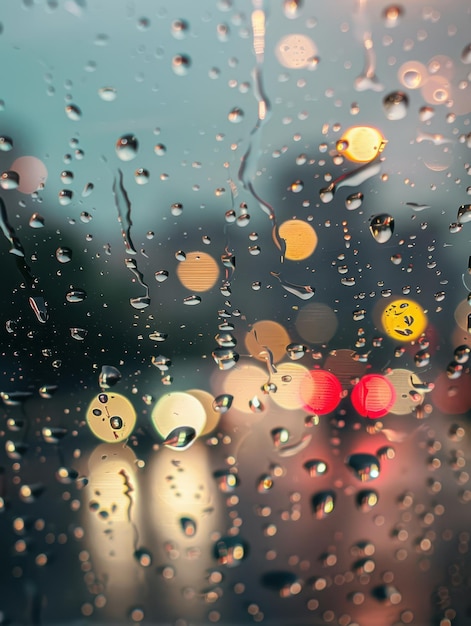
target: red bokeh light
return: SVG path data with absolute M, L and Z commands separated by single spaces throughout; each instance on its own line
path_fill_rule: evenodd
M 396 395 L 394 387 L 390 381 L 382 375 L 376 374 L 370 374 L 365 376 L 356 384 L 351 393 L 351 401 L 355 409 L 361 416 L 373 419 L 377 419 L 387 414 L 393 406 L 396 399 Z
M 321 415 L 332 412 L 338 405 L 341 399 L 342 389 L 341 383 L 335 375 L 325 370 L 316 369 L 310 371 L 303 379 L 300 386 L 300 394 L 305 410 Z

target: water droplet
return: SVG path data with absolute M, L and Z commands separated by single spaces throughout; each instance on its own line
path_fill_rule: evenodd
M 76 469 L 64 467 L 60 467 L 56 472 L 56 478 L 59 483 L 64 484 L 70 484 L 76 481 L 79 475 Z
M 252 412 L 256 413 L 263 412 L 264 408 L 264 406 L 257 396 L 255 396 L 250 400 L 249 401 L 249 407 Z
M 29 303 L 32 309 L 36 316 L 37 320 L 41 323 L 46 323 L 49 317 L 49 315 L 46 302 L 42 296 L 31 296 L 29 299 Z
M 194 428 L 187 426 L 179 426 L 171 431 L 166 437 L 162 443 L 166 446 L 174 449 L 178 449 L 187 448 L 195 440 L 196 436 L 196 432 Z
M 178 261 L 182 262 L 186 260 L 186 255 L 184 251 L 180 250 L 175 253 L 175 257 Z
M 417 352 L 414 357 L 414 361 L 417 367 L 425 367 L 429 365 L 430 363 L 430 359 L 431 357 L 429 352 L 425 349 Z
M 233 123 L 239 123 L 243 120 L 244 114 L 243 110 L 237 107 L 235 107 L 229 112 L 228 116 L 228 120 Z
M 299 180 L 295 180 L 290 186 L 289 189 L 294 193 L 299 193 L 304 189 L 304 185 L 303 181 Z
M 157 156 L 162 156 L 166 153 L 166 149 L 167 150 L 165 145 L 161 143 L 154 145 L 154 151 Z
M 154 275 L 156 281 L 159 282 L 163 282 L 167 280 L 169 275 L 168 271 L 166 270 L 158 270 L 160 271 L 156 271 Z
M 59 262 L 64 264 L 70 262 L 72 259 L 72 251 L 70 248 L 66 247 L 58 247 L 55 254 L 56 258 Z
M 149 296 L 145 295 L 142 296 L 134 297 L 129 300 L 131 306 L 136 309 L 141 310 L 146 308 L 151 305 L 151 300 Z
M 376 491 L 372 490 L 363 490 L 358 493 L 356 497 L 356 503 L 359 509 L 364 512 L 367 512 L 373 509 L 376 505 L 378 503 L 379 497 Z
M 29 221 L 29 226 L 36 229 L 44 227 L 45 223 L 45 219 L 38 213 L 33 213 Z
M 239 486 L 240 482 L 238 477 L 235 473 L 225 470 L 220 471 L 215 471 L 214 475 L 217 485 L 220 491 L 224 493 L 231 493 Z
M 61 206 L 65 206 L 69 205 L 72 201 L 73 196 L 73 192 L 70 190 L 61 190 L 58 195 L 59 203 Z
M 28 450 L 28 446 L 25 442 L 8 440 L 5 443 L 5 451 L 8 457 L 13 460 L 21 460 L 24 455 Z
M 227 332 L 221 332 L 216 335 L 215 339 L 219 346 L 224 347 L 229 347 L 227 348 L 236 347 L 237 341 L 231 333 L 226 331 Z
M 171 359 L 162 355 L 156 355 L 158 356 L 153 356 L 151 359 L 152 364 L 156 367 L 162 372 L 166 372 L 172 364 Z
M 447 366 L 446 371 L 447 376 L 450 380 L 454 380 L 460 378 L 463 372 L 463 365 L 460 364 L 455 361 L 453 361 Z
M 359 453 L 348 456 L 346 460 L 346 464 L 353 472 L 356 477 L 363 482 L 371 481 L 379 477 L 380 473 L 380 463 L 376 456 L 365 453 Z
M 0 179 L 0 187 L 5 190 L 12 190 L 18 188 L 20 180 L 19 174 L 14 171 L 6 171 L 1 174 Z
M 454 360 L 458 363 L 463 364 L 468 362 L 471 353 L 471 349 L 470 346 L 466 345 L 462 345 L 455 348 L 454 353 Z
M 212 408 L 216 411 L 220 413 L 224 413 L 228 411 L 232 404 L 233 400 L 233 396 L 228 394 L 223 394 L 218 396 L 213 400 L 212 404 Z
M 172 62 L 172 69 L 176 75 L 181 76 L 185 76 L 188 72 L 190 68 L 191 64 L 190 58 L 186 55 L 182 54 L 178 54 L 173 57 Z
M 65 296 L 67 301 L 71 303 L 75 303 L 82 302 L 87 296 L 87 295 L 85 291 L 81 289 L 71 289 L 71 290 L 67 292 L 66 296 Z
M 235 222 L 237 218 L 236 213 L 233 209 L 229 210 L 225 213 L 225 219 L 227 223 L 231 223 Z
M 404 11 L 402 7 L 398 5 L 390 5 L 384 9 L 383 13 L 383 17 L 385 22 L 385 27 L 392 28 L 396 26 L 400 23 L 401 19 L 404 15 Z
M 246 213 L 244 213 L 238 217 L 236 222 L 238 227 L 246 227 L 250 222 L 250 218 L 251 218 L 250 214 Z
M 139 144 L 137 139 L 134 135 L 128 134 L 129 135 L 124 135 L 117 140 L 115 147 L 117 155 L 122 161 L 129 161 L 135 158 L 137 155 Z
M 50 444 L 54 444 L 56 445 L 67 435 L 68 431 L 66 428 L 56 427 L 44 427 L 42 430 L 42 435 L 45 442 Z
M 26 400 L 31 397 L 32 397 L 33 393 L 32 392 L 22 391 L 4 392 L 0 392 L 0 396 L 4 403 L 8 406 L 19 406 Z
M 43 398 L 48 399 L 52 398 L 55 392 L 57 391 L 58 387 L 57 385 L 44 385 L 40 387 L 39 391 L 39 395 Z
M 148 183 L 150 178 L 150 174 L 148 170 L 143 168 L 138 168 L 134 173 L 134 177 L 137 184 L 142 185 L 144 185 Z
M 465 64 L 470 64 L 471 62 L 471 44 L 467 44 L 464 48 L 461 54 L 461 61 Z
M 327 472 L 328 468 L 327 463 L 321 460 L 317 459 L 312 459 L 304 462 L 304 467 L 311 477 L 315 477 L 322 476 Z
M 336 497 L 334 492 L 330 490 L 327 490 L 316 493 L 312 498 L 312 507 L 314 515 L 317 519 L 324 519 L 328 517 L 334 510 L 335 506 Z
M 257 486 L 257 491 L 260 493 L 265 493 L 272 489 L 274 484 L 274 482 L 272 476 L 268 474 L 264 474 L 258 479 Z
M 387 214 L 381 214 L 372 218 L 370 225 L 370 231 L 373 237 L 378 243 L 383 244 L 389 241 L 393 234 L 394 230 L 394 218 Z
M 165 341 L 168 337 L 168 334 L 163 332 L 155 331 L 149 334 L 149 339 L 152 341 L 161 342 Z
M 273 571 L 263 574 L 261 581 L 262 585 L 269 589 L 278 593 L 281 598 L 288 598 L 296 595 L 300 593 L 303 587 L 302 582 L 293 572 L 285 571 Z M 293 3 L 293 0 L 284 0 L 291 3 Z
M 213 358 L 220 370 L 226 370 L 230 369 L 235 366 L 239 358 L 239 354 L 231 348 L 225 348 L 219 347 L 212 351 Z
M 143 567 L 149 567 L 152 563 L 152 556 L 150 552 L 146 549 L 142 547 L 136 549 L 134 553 L 134 557 L 139 564 Z
M 290 436 L 289 431 L 285 428 L 276 428 L 271 431 L 271 435 L 275 448 L 278 448 L 284 444 L 288 443 Z
M 183 19 L 177 19 L 172 22 L 171 27 L 171 33 L 175 39 L 181 39 L 185 38 L 189 30 L 189 26 L 187 22 Z
M 5 152 L 7 152 L 13 149 L 13 143 L 12 139 L 6 136 L 0 136 L 0 151 Z
M 65 110 L 67 116 L 70 120 L 75 121 L 79 121 L 81 118 L 82 114 L 80 109 L 77 105 L 73 104 L 69 104 L 71 105 L 66 105 Z
M 93 183 L 89 182 L 90 183 L 86 183 L 82 191 L 82 197 L 89 197 L 93 191 L 94 187 Z
M 358 192 L 348 196 L 345 201 L 345 205 L 347 209 L 351 211 L 360 208 L 362 204 L 364 195 L 360 192 Z
M 196 295 L 190 295 L 192 296 L 185 297 L 182 302 L 186 305 L 190 306 L 194 306 L 200 304 L 202 301 L 201 297 L 200 297 Z
M 189 537 L 193 537 L 196 533 L 197 527 L 196 523 L 194 519 L 189 517 L 184 516 L 180 518 L 180 526 L 185 536 Z
M 111 87 L 103 87 L 98 90 L 98 94 L 100 98 L 104 101 L 110 102 L 115 100 L 117 96 L 117 91 L 115 88 Z
M 215 543 L 214 550 L 214 555 L 220 565 L 224 565 L 230 568 L 238 566 L 246 556 L 247 552 L 247 547 L 245 543 L 237 537 L 222 537 Z
M 304 357 L 308 349 L 307 347 L 301 344 L 292 343 L 286 346 L 286 351 L 288 355 L 291 360 L 298 360 Z
M 377 600 L 384 603 L 389 603 L 395 605 L 399 604 L 402 600 L 402 596 L 398 590 L 394 586 L 387 584 L 383 584 L 373 588 L 371 592 L 372 596 Z
M 457 217 L 457 221 L 461 224 L 467 223 L 467 222 L 471 221 L 471 204 L 467 204 L 465 205 L 461 205 L 458 210 Z
M 70 330 L 69 328 L 71 337 L 75 340 L 82 341 L 85 339 L 88 334 L 88 330 L 82 328 L 76 327 L 71 327 Z
M 108 389 L 115 385 L 120 381 L 122 377 L 120 371 L 116 367 L 107 365 L 103 365 L 100 372 L 99 377 L 99 385 L 101 389 Z
M 388 94 L 383 101 L 383 109 L 388 120 L 395 121 L 402 119 L 407 115 L 409 101 L 407 95 L 402 92 L 399 91 Z
M 40 496 L 43 492 L 45 488 L 40 482 L 35 484 L 24 484 L 20 486 L 19 495 L 21 500 L 26 503 L 32 503 L 36 501 Z

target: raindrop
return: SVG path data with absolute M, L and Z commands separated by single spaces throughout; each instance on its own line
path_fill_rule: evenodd
M 161 143 L 154 145 L 154 153 L 158 156 L 162 156 L 166 153 L 166 149 L 167 150 L 165 145 Z
M 55 254 L 56 258 L 59 262 L 64 264 L 70 262 L 72 259 L 72 251 L 70 248 L 66 247 L 58 247 Z
M 162 443 L 166 446 L 177 449 L 183 448 L 187 448 L 196 438 L 196 432 L 194 428 L 187 426 L 179 426 L 171 431 L 166 437 Z
M 370 222 L 370 231 L 373 237 L 378 243 L 383 244 L 389 241 L 393 234 L 394 230 L 394 218 L 387 214 L 381 214 L 372 218 Z
M 10 406 L 20 406 L 24 401 L 33 396 L 33 393 L 28 391 L 21 391 L 5 392 L 0 392 L 0 396 L 5 405 Z
M 185 38 L 187 34 L 189 29 L 189 25 L 185 20 L 181 19 L 177 19 L 172 22 L 171 27 L 171 32 L 174 38 L 181 39 Z
M 285 17 L 289 19 L 294 19 L 298 17 L 302 6 L 302 0 L 283 0 L 283 9 Z
M 215 337 L 215 339 L 219 346 L 224 347 L 235 347 L 237 343 L 237 341 L 233 336 L 231 333 L 226 331 L 227 332 L 222 332 L 218 333 Z
M 186 297 L 182 300 L 185 305 L 192 306 L 200 304 L 202 301 L 201 297 L 200 297 L 196 295 L 193 295 Z
M 467 223 L 467 222 L 471 221 L 471 204 L 467 204 L 465 205 L 461 205 L 458 210 L 457 217 L 457 221 L 461 224 Z
M 292 343 L 286 346 L 286 351 L 288 355 L 291 360 L 298 360 L 304 357 L 308 349 L 307 347 L 301 344 Z
M 372 589 L 371 593 L 374 598 L 379 601 L 385 603 L 390 603 L 394 605 L 398 604 L 402 601 L 402 597 L 400 593 L 394 586 L 387 584 L 382 584 Z
M 364 512 L 367 512 L 374 508 L 378 502 L 379 497 L 376 491 L 372 490 L 363 490 L 358 493 L 356 497 L 356 502 L 359 509 Z
M 0 151 L 5 152 L 11 151 L 13 148 L 13 143 L 12 139 L 6 136 L 0 136 Z
M 181 215 L 183 212 L 183 205 L 180 203 L 173 203 L 171 206 L 171 214 L 176 217 Z
M 196 523 L 194 519 L 189 517 L 184 516 L 180 518 L 180 526 L 185 536 L 189 537 L 193 537 L 196 533 L 197 527 Z
M 0 187 L 5 190 L 12 190 L 17 188 L 19 184 L 20 178 L 18 173 L 14 171 L 6 171 L 1 174 L 0 179 Z
M 231 568 L 240 565 L 241 561 L 247 556 L 247 545 L 237 537 L 222 537 L 215 543 L 214 550 L 214 555 L 220 565 L 224 565 Z
M 212 356 L 214 360 L 218 366 L 220 370 L 226 370 L 230 369 L 235 366 L 239 358 L 239 354 L 231 348 L 225 348 L 219 347 L 212 351 Z
M 225 213 L 225 219 L 227 223 L 231 223 L 235 222 L 237 218 L 236 213 L 233 209 L 229 210 Z
M 455 348 L 454 353 L 454 360 L 458 363 L 463 364 L 468 362 L 471 353 L 471 349 L 470 346 L 466 345 L 462 345 Z
M 356 477 L 363 482 L 371 481 L 379 477 L 380 473 L 380 464 L 378 459 L 376 456 L 366 453 L 358 453 L 349 456 L 346 460 L 346 464 L 353 472 Z
M 463 365 L 460 364 L 455 361 L 453 361 L 447 366 L 446 371 L 447 376 L 450 380 L 454 380 L 462 376 L 463 370 Z
M 417 352 L 414 357 L 414 361 L 417 367 L 425 367 L 429 365 L 430 363 L 430 353 L 425 349 L 424 349 Z
M 71 327 L 70 330 L 69 328 L 71 337 L 75 340 L 82 341 L 87 337 L 88 331 L 85 329 L 77 327 Z
M 250 400 L 249 401 L 249 407 L 252 412 L 257 413 L 261 412 L 264 410 L 264 406 L 257 396 L 255 396 Z
M 82 197 L 89 197 L 93 191 L 94 187 L 93 183 L 89 182 L 90 183 L 86 183 L 83 189 L 82 193 Z
M 304 189 L 304 185 L 303 181 L 299 180 L 296 180 L 290 185 L 289 190 L 293 192 L 294 193 L 299 193 Z
M 328 466 L 326 462 L 318 459 L 312 459 L 304 462 L 304 469 L 308 472 L 311 477 L 315 477 L 322 476 L 327 472 Z
M 184 251 L 180 250 L 175 253 L 175 257 L 178 261 L 182 262 L 186 260 L 186 255 Z
M 21 500 L 26 503 L 32 503 L 36 501 L 40 496 L 43 492 L 45 488 L 40 482 L 35 484 L 24 484 L 20 487 L 19 494 Z
M 402 7 L 398 5 L 390 5 L 384 9 L 383 13 L 383 17 L 385 22 L 385 27 L 391 28 L 397 26 L 400 22 L 404 14 L 404 11 Z
M 224 493 L 231 493 L 238 487 L 240 482 L 238 477 L 235 473 L 225 470 L 220 471 L 215 471 L 214 475 L 217 485 L 220 491 Z
M 257 482 L 257 491 L 260 493 L 265 493 L 269 491 L 273 488 L 274 482 L 272 476 L 269 474 L 262 474 L 264 475 L 260 476 Z
M 55 392 L 57 391 L 58 387 L 57 385 L 44 385 L 40 387 L 39 391 L 39 395 L 43 398 L 48 399 L 52 398 Z
M 36 229 L 44 227 L 45 223 L 45 219 L 38 213 L 33 213 L 29 221 L 29 226 Z
M 300 593 L 303 587 L 302 582 L 293 572 L 285 571 L 272 571 L 264 574 L 261 578 L 262 585 L 267 588 L 278 593 L 281 598 L 286 598 L 294 596 Z M 294 3 L 293 0 L 285 0 L 285 2 Z
M 143 567 L 149 567 L 152 563 L 152 556 L 150 552 L 146 549 L 141 547 L 136 549 L 134 553 L 134 557 L 137 562 Z
M 328 517 L 334 510 L 335 506 L 336 497 L 334 492 L 330 490 L 327 490 L 316 493 L 312 498 L 312 507 L 314 515 L 317 519 L 324 519 Z
M 100 372 L 99 377 L 99 385 L 101 389 L 108 389 L 115 385 L 120 381 L 122 377 L 120 372 L 116 367 L 107 365 L 103 365 Z
M 98 90 L 98 94 L 100 98 L 104 101 L 110 102 L 115 100 L 117 96 L 117 91 L 115 88 L 111 87 L 103 87 Z
M 407 115 L 408 105 L 409 101 L 407 95 L 402 92 L 398 91 L 388 94 L 383 101 L 383 109 L 388 120 L 395 121 L 402 119 Z
M 465 64 L 470 64 L 471 62 L 471 44 L 467 44 L 469 45 L 466 45 L 461 54 L 461 61 Z
M 419 109 L 419 120 L 422 122 L 428 121 L 433 118 L 435 114 L 435 110 L 432 107 L 428 106 L 424 106 Z
M 137 156 L 138 148 L 139 144 L 137 139 L 134 135 L 128 134 L 129 135 L 124 135 L 117 140 L 115 147 L 117 155 L 121 161 L 129 161 L 133 159 Z
M 228 411 L 232 404 L 233 400 L 233 396 L 228 394 L 223 394 L 218 396 L 213 400 L 212 404 L 212 408 L 216 411 L 220 413 L 224 413 Z
M 159 282 L 163 282 L 167 280 L 169 275 L 168 271 L 166 270 L 158 270 L 160 271 L 156 271 L 154 275 L 156 281 Z
M 62 484 L 70 484 L 76 481 L 79 475 L 77 471 L 72 468 L 60 467 L 56 472 L 56 479 Z
M 238 227 L 246 227 L 250 222 L 250 214 L 246 213 L 244 213 L 238 217 L 236 222 Z M 250 237 L 250 236 L 248 237 L 252 239 L 250 240 L 255 240 Z
M 70 120 L 75 121 L 79 121 L 81 118 L 82 114 L 80 109 L 77 105 L 71 104 L 70 105 L 66 105 L 65 110 L 67 116 Z
M 5 443 L 5 451 L 8 457 L 13 460 L 20 460 L 27 451 L 29 446 L 23 442 L 7 440 Z
M 228 120 L 233 123 L 239 123 L 243 120 L 244 114 L 243 110 L 237 107 L 235 107 L 229 112 L 228 116 Z
M 351 211 L 360 208 L 362 204 L 364 195 L 360 192 L 358 192 L 348 196 L 345 201 L 345 205 L 347 209 Z
M 149 334 L 149 339 L 153 341 L 159 342 L 163 342 L 164 341 L 168 338 L 168 334 L 162 332 L 156 331 L 153 332 Z
M 166 372 L 172 364 L 171 359 L 162 355 L 157 355 L 159 356 L 153 356 L 151 359 L 152 364 L 156 367 L 162 372 Z
M 59 203 L 60 205 L 65 206 L 69 205 L 71 203 L 73 196 L 73 192 L 70 190 L 61 190 L 58 195 Z
M 65 296 L 67 301 L 71 303 L 75 303 L 82 302 L 87 296 L 87 295 L 85 291 L 81 289 L 71 289 L 71 290 L 67 292 L 66 296 Z
M 61 440 L 65 437 L 68 432 L 67 428 L 55 427 L 44 427 L 42 430 L 42 435 L 45 442 L 49 444 L 55 444 L 55 445 L 59 444 Z
M 29 299 L 29 303 L 32 309 L 36 316 L 37 320 L 41 323 L 46 323 L 49 317 L 48 309 L 47 308 L 47 304 L 42 296 L 31 296 Z
M 143 168 L 138 168 L 134 173 L 134 177 L 137 184 L 142 185 L 146 184 L 148 183 L 150 178 L 150 174 L 148 170 Z
M 132 307 L 139 310 L 147 308 L 151 303 L 151 298 L 146 295 L 142 296 L 136 297 L 130 298 L 129 302 Z
M 191 65 L 191 60 L 187 55 L 181 54 L 177 54 L 172 59 L 172 68 L 175 74 L 179 76 L 183 76 L 187 74 Z
M 276 428 L 271 431 L 271 435 L 275 448 L 278 448 L 284 444 L 288 443 L 290 436 L 289 431 L 285 428 Z

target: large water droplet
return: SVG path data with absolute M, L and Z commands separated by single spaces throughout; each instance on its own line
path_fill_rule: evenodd
M 77 105 L 73 104 L 68 104 L 70 105 L 66 105 L 65 110 L 67 116 L 70 120 L 75 121 L 79 121 L 81 118 L 82 114 L 80 109 Z
M 361 207 L 363 200 L 364 195 L 360 192 L 358 192 L 348 196 L 345 201 L 345 205 L 348 210 L 352 211 L 357 209 Z
M 43 216 L 42 216 L 38 213 L 33 213 L 30 218 L 29 222 L 29 226 L 32 228 L 38 229 L 39 228 L 43 228 L 45 224 L 45 220 Z
M 72 259 L 72 251 L 70 248 L 66 247 L 58 247 L 55 254 L 56 258 L 59 262 L 64 264 L 70 262 Z
M 172 69 L 177 76 L 183 76 L 187 74 L 190 68 L 191 64 L 191 60 L 189 56 L 182 54 L 177 54 L 172 59 Z
M 315 477 L 322 476 L 327 472 L 328 466 L 326 462 L 319 459 L 312 459 L 304 462 L 304 467 L 311 477 Z
M 214 555 L 220 564 L 231 568 L 240 565 L 241 561 L 247 556 L 247 544 L 237 537 L 230 537 L 226 536 L 220 538 L 216 543 L 214 547 Z
M 137 139 L 134 135 L 128 134 L 129 135 L 124 135 L 117 140 L 115 148 L 118 157 L 123 161 L 129 161 L 133 159 L 137 156 L 138 148 L 139 144 Z
M 156 281 L 159 282 L 163 282 L 167 280 L 169 275 L 168 271 L 166 270 L 158 270 L 160 271 L 156 271 L 154 275 Z
M 0 187 L 5 190 L 12 190 L 18 188 L 20 180 L 19 174 L 14 171 L 6 171 L 1 174 L 0 179 Z
M 366 453 L 359 453 L 348 456 L 346 460 L 346 464 L 353 472 L 356 477 L 363 482 L 371 481 L 379 477 L 380 473 L 380 463 L 376 456 Z
M 383 244 L 390 240 L 393 234 L 394 230 L 394 218 L 387 214 L 381 214 L 372 218 L 370 225 L 370 231 L 373 237 L 378 243 Z
M 37 320 L 41 323 L 46 323 L 49 317 L 49 315 L 46 300 L 41 296 L 31 296 L 29 299 L 29 303 L 32 309 L 36 316 Z
M 469 358 L 470 358 L 471 350 L 470 346 L 466 345 L 462 345 L 455 348 L 454 353 L 454 360 L 458 363 L 463 364 L 467 362 L 468 362 Z
M 462 224 L 466 223 L 470 221 L 471 221 L 471 204 L 467 204 L 465 205 L 461 205 L 458 210 L 457 217 L 457 221 Z
M 115 100 L 117 96 L 117 91 L 115 88 L 111 87 L 103 87 L 98 90 L 98 94 L 100 98 L 104 101 L 110 102 Z
M 109 389 L 115 385 L 121 380 L 122 376 L 120 372 L 116 367 L 108 365 L 103 365 L 100 372 L 99 377 L 99 384 L 100 388 L 105 389 Z
M 291 360 L 298 360 L 304 357 L 308 349 L 305 345 L 301 344 L 292 343 L 286 346 L 286 351 L 288 355 Z
M 233 400 L 233 396 L 228 394 L 223 394 L 218 396 L 213 400 L 212 405 L 213 409 L 219 413 L 223 413 L 227 412 L 230 408 L 232 404 Z
M 465 64 L 470 64 L 471 62 L 471 43 L 467 45 L 466 45 L 463 50 L 461 54 L 461 61 Z
M 364 512 L 368 512 L 375 507 L 379 499 L 377 492 L 373 490 L 363 490 L 358 493 L 356 497 L 356 502 L 359 509 Z
M 388 120 L 394 121 L 402 119 L 407 115 L 409 101 L 407 95 L 399 91 L 388 94 L 383 101 L 383 109 Z
M 183 303 L 186 305 L 192 306 L 200 304 L 202 301 L 201 297 L 196 295 L 192 295 L 183 299 Z
M 237 107 L 235 107 L 229 112 L 228 116 L 228 120 L 233 123 L 239 123 L 243 120 L 244 114 L 243 110 Z
M 185 536 L 189 537 L 193 537 L 196 533 L 197 527 L 196 523 L 194 519 L 186 516 L 180 517 L 180 526 Z
M 227 370 L 232 368 L 236 364 L 239 359 L 239 354 L 230 348 L 226 348 L 218 347 L 212 353 L 213 358 L 217 364 L 220 370 Z
M 72 289 L 67 292 L 66 296 L 65 296 L 67 301 L 71 303 L 75 303 L 82 302 L 87 296 L 87 295 L 85 291 L 81 289 Z
M 152 364 L 156 367 L 162 372 L 166 372 L 172 364 L 171 359 L 162 355 L 156 355 L 158 356 L 153 356 L 151 359 Z
M 285 428 L 276 428 L 271 431 L 271 435 L 275 448 L 278 448 L 284 444 L 288 443 L 290 436 L 289 431 Z
M 83 341 L 86 337 L 88 334 L 88 330 L 78 327 L 72 327 L 69 329 L 71 337 L 75 340 L 79 341 Z
M 238 487 L 240 482 L 238 476 L 234 473 L 227 470 L 223 470 L 221 471 L 215 471 L 214 475 L 217 485 L 221 492 L 225 493 L 229 493 L 234 491 Z
M 336 498 L 335 492 L 331 490 L 327 490 L 319 492 L 312 497 L 312 506 L 314 515 L 318 519 L 323 519 L 327 517 L 334 511 Z
M 261 579 L 262 585 L 278 593 L 280 597 L 285 598 L 294 596 L 300 593 L 302 589 L 302 581 L 294 573 L 287 571 L 272 571 L 264 574 Z
M 149 567 L 152 563 L 152 554 L 145 548 L 141 547 L 136 549 L 134 553 L 134 557 L 139 564 L 143 567 Z
M 13 149 L 13 143 L 12 139 L 6 136 L 0 136 L 0 151 L 5 152 L 7 152 Z

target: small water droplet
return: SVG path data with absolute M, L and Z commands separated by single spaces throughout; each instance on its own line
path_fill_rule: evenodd
M 178 54 L 173 57 L 172 62 L 172 69 L 176 75 L 181 76 L 185 76 L 188 72 L 191 65 L 191 61 L 189 56 L 182 54 Z
M 293 192 L 294 193 L 299 193 L 304 189 L 304 185 L 303 181 L 299 180 L 296 180 L 290 185 L 289 190 Z
M 305 345 L 296 343 L 292 343 L 286 346 L 286 351 L 288 355 L 291 360 L 298 360 L 304 357 L 308 349 Z
M 394 218 L 387 214 L 381 214 L 372 218 L 370 225 L 370 231 L 373 237 L 378 243 L 383 244 L 389 241 L 393 234 L 394 230 Z
M 98 94 L 100 98 L 104 101 L 110 102 L 115 100 L 117 96 L 117 91 L 115 88 L 111 87 L 103 87 L 98 90 Z
M 71 290 L 67 292 L 66 296 L 65 296 L 67 301 L 71 303 L 75 303 L 82 302 L 87 296 L 87 295 L 85 291 L 81 289 L 71 289 Z
M 20 180 L 19 174 L 14 171 L 6 171 L 1 174 L 0 179 L 0 187 L 5 190 L 12 190 L 18 188 Z
M 379 477 L 380 473 L 380 463 L 376 456 L 366 453 L 355 453 L 346 458 L 346 464 L 353 472 L 356 477 L 363 482 L 371 481 Z
M 244 114 L 243 110 L 237 107 L 235 107 L 229 112 L 228 116 L 228 120 L 233 123 L 239 123 L 243 120 Z
M 88 333 L 89 332 L 85 329 L 77 327 L 72 327 L 68 330 L 70 330 L 70 334 L 72 338 L 78 341 L 83 341 L 86 337 Z
M 191 443 L 193 443 L 196 437 L 196 432 L 194 428 L 187 426 L 179 426 L 171 431 L 166 437 L 162 444 L 173 449 L 181 449 L 189 447 Z
M 284 444 L 288 443 L 290 436 L 289 431 L 285 428 L 276 428 L 271 431 L 271 435 L 275 448 L 278 448 Z
M 358 192 L 348 196 L 345 201 L 345 205 L 347 209 L 351 211 L 356 210 L 361 207 L 363 200 L 364 195 L 360 192 Z
M 100 372 L 99 377 L 99 385 L 101 389 L 108 389 L 117 384 L 121 380 L 122 376 L 120 372 L 116 367 L 107 365 L 103 365 Z
M 197 527 L 196 523 L 194 519 L 189 517 L 184 516 L 180 518 L 180 526 L 185 536 L 189 537 L 193 537 L 196 533 Z
M 385 27 L 392 28 L 398 25 L 404 15 L 404 10 L 401 6 L 397 5 L 390 5 L 384 9 L 383 13 L 383 17 L 385 22 Z
M 312 459 L 304 462 L 304 467 L 311 477 L 315 477 L 322 476 L 328 471 L 328 466 L 326 462 L 319 459 Z
M 189 296 L 184 298 L 183 301 L 184 304 L 190 306 L 194 306 L 200 304 L 202 301 L 201 297 L 200 297 L 196 295 L 191 295 Z
M 463 365 L 454 361 L 453 361 L 447 366 L 446 370 L 446 374 L 447 376 L 450 380 L 454 380 L 460 378 L 463 372 Z
M 80 108 L 77 105 L 73 104 L 68 104 L 70 105 L 66 105 L 65 110 L 67 116 L 70 120 L 74 121 L 78 121 L 81 119 L 82 115 Z
M 172 22 L 171 27 L 171 33 L 174 38 L 179 39 L 183 39 L 186 37 L 189 30 L 189 26 L 188 22 L 183 19 L 177 19 Z
M 183 205 L 180 203 L 173 203 L 170 208 L 171 210 L 171 214 L 176 217 L 181 215 L 183 212 Z
M 150 174 L 148 170 L 143 168 L 139 168 L 134 172 L 134 176 L 135 182 L 139 185 L 144 185 L 148 183 L 150 178 Z
M 467 363 L 470 357 L 471 351 L 471 350 L 470 346 L 466 345 L 462 345 L 455 348 L 454 353 L 454 360 L 458 363 L 462 364 Z
M 142 547 L 136 549 L 134 553 L 134 557 L 139 564 L 143 567 L 149 567 L 152 563 L 152 556 L 150 552 L 146 549 Z
M 54 444 L 56 445 L 67 435 L 68 431 L 66 428 L 56 427 L 44 427 L 42 430 L 42 435 L 45 442 L 50 444 Z
M 471 62 L 471 43 L 467 45 L 466 45 L 463 50 L 461 54 L 461 61 L 465 64 L 470 64 Z
M 264 408 L 264 406 L 260 400 L 257 396 L 255 396 L 250 400 L 249 401 L 249 407 L 252 412 L 256 413 L 263 412 Z
M 274 484 L 273 477 L 269 474 L 264 474 L 258 479 L 257 484 L 257 491 L 260 493 L 265 493 L 272 489 Z
M 70 190 L 61 190 L 58 195 L 59 203 L 60 205 L 65 206 L 69 205 L 72 201 L 73 196 L 73 192 Z
M 152 341 L 161 342 L 165 341 L 168 337 L 168 334 L 163 332 L 155 331 L 149 334 L 149 339 Z
M 327 490 L 316 493 L 312 498 L 312 507 L 314 515 L 317 519 L 325 519 L 334 511 L 335 507 L 336 496 L 334 491 Z
M 471 204 L 467 204 L 465 205 L 461 205 L 458 210 L 457 217 L 457 221 L 461 224 L 467 223 L 467 222 L 471 221 Z
M 395 121 L 402 119 L 407 115 L 409 102 L 407 95 L 399 91 L 388 94 L 383 101 L 383 110 L 388 120 Z
M 356 499 L 356 503 L 359 509 L 364 512 L 367 512 L 373 509 L 376 505 L 378 503 L 379 497 L 376 491 L 372 490 L 362 490 L 357 494 Z
M 13 143 L 12 139 L 6 136 L 0 136 L 0 151 L 5 152 L 11 151 L 13 148 Z
M 420 350 L 416 353 L 414 357 L 414 361 L 417 367 L 425 367 L 429 365 L 431 357 L 429 352 L 425 349 L 424 350 Z
M 232 404 L 233 400 L 233 396 L 228 394 L 221 394 L 214 399 L 212 403 L 212 408 L 216 411 L 220 413 L 224 413 L 228 411 Z
M 36 228 L 36 229 L 44 227 L 45 224 L 45 220 L 43 216 L 42 216 L 38 213 L 33 213 L 29 221 L 29 226 L 32 228 Z
M 137 155 L 139 144 L 137 139 L 134 135 L 128 134 L 124 135 L 117 140 L 115 147 L 118 158 L 123 161 L 129 161 L 135 158 Z
M 182 262 L 186 260 L 186 255 L 184 251 L 180 250 L 175 253 L 175 257 L 178 261 Z
M 214 475 L 217 485 L 220 491 L 224 493 L 231 493 L 239 486 L 240 482 L 238 477 L 235 473 L 225 470 L 220 471 L 215 471 Z
M 419 109 L 419 119 L 422 123 L 423 122 L 427 121 L 433 118 L 435 114 L 435 109 L 434 111 L 433 107 L 428 106 L 424 106 Z
M 214 360 L 218 366 L 220 370 L 226 370 L 230 369 L 235 366 L 239 358 L 239 354 L 231 348 L 225 348 L 219 347 L 212 351 L 212 356 Z
M 167 280 L 169 275 L 168 271 L 166 270 L 158 270 L 160 271 L 156 271 L 154 275 L 156 281 L 159 282 L 163 282 Z

